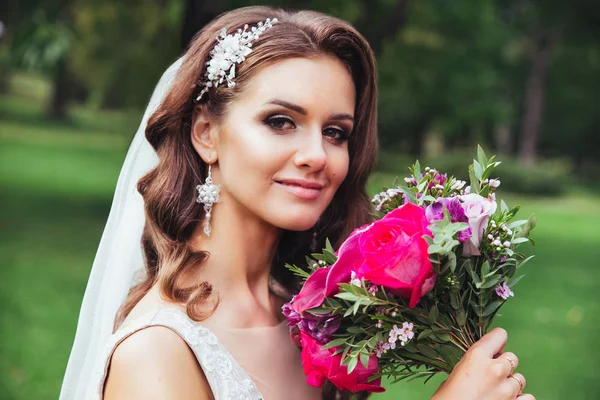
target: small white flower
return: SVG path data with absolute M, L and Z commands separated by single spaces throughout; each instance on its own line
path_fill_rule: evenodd
M 509 248 L 511 246 L 511 242 L 510 241 L 506 241 L 503 243 L 504 247 Z
M 466 182 L 461 180 L 457 180 L 452 184 L 451 189 L 454 190 L 459 190 L 463 188 L 466 183 Z
M 353 270 L 351 273 L 351 279 L 350 283 L 355 286 L 360 287 L 362 286 L 362 281 L 356 277 L 358 276 L 356 274 Z
M 403 343 L 404 342 L 406 342 L 414 337 L 414 333 L 413 330 L 414 326 L 413 323 L 405 322 L 404 322 L 402 327 L 402 331 L 401 335 Z
M 492 188 L 498 188 L 500 186 L 501 182 L 500 180 L 496 179 L 490 179 L 489 182 L 489 186 Z

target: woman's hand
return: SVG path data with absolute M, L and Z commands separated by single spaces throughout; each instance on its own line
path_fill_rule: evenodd
M 515 354 L 508 352 L 503 352 L 507 339 L 507 332 L 500 328 L 495 328 L 484 336 L 476 343 L 467 352 L 432 398 L 432 400 L 451 400 L 455 399 L 468 400 L 535 400 L 534 396 L 527 394 L 521 394 L 526 384 L 525 378 L 519 373 L 514 373 L 519 361 Z

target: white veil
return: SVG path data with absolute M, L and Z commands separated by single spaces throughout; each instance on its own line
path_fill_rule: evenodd
M 171 85 L 182 62 L 181 58 L 168 68 L 159 81 L 143 116 L 141 123 L 131 144 L 119 176 L 110 212 L 91 271 L 81 308 L 74 342 L 65 375 L 60 395 L 60 400 L 84 399 L 93 390 L 97 390 L 97 382 L 92 382 L 92 373 L 108 339 L 111 335 L 116 314 L 127 295 L 137 275 L 144 271 L 141 240 L 144 223 L 144 209 L 143 200 L 136 187 L 138 180 L 158 163 L 158 157 L 144 136 L 148 119 L 158 107 Z

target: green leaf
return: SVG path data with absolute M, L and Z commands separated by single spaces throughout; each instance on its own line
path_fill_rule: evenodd
M 365 332 L 363 328 L 361 327 L 355 326 L 351 326 L 347 328 L 347 332 L 351 333 L 356 334 L 364 333 Z
M 442 249 L 441 245 L 433 244 L 428 247 L 428 253 L 431 254 L 440 253 Z
M 360 354 L 360 361 L 362 365 L 366 368 L 368 368 L 369 358 L 370 358 L 368 353 L 362 352 Z
M 502 275 L 498 274 L 495 274 L 493 275 L 487 279 L 485 281 L 481 286 L 481 289 L 487 289 L 497 285 Z
M 359 298 L 358 296 L 352 293 L 344 292 L 343 292 L 336 294 L 335 297 L 345 300 L 353 302 L 357 301 Z
M 418 335 L 418 336 L 417 340 L 420 340 L 428 338 L 432 333 L 432 330 L 428 329 L 424 330 Z
M 418 181 L 420 180 L 421 170 L 421 168 L 419 160 L 417 160 L 413 166 L 413 172 L 414 178 Z
M 488 160 L 482 147 L 478 144 L 477 149 L 477 157 L 480 164 L 484 166 L 488 165 Z
M 521 268 L 524 265 L 529 261 L 535 257 L 536 256 L 532 255 L 528 257 L 522 261 L 518 264 L 517 268 Z
M 518 244 L 531 241 L 530 240 L 530 239 L 526 237 L 517 237 L 511 240 L 511 244 L 515 245 Z
M 307 310 L 308 313 L 315 315 L 323 315 L 331 313 L 332 310 L 327 308 L 324 308 L 319 307 L 315 308 Z
M 490 165 L 488 165 L 483 172 L 482 177 L 483 180 L 489 178 L 495 167 L 494 163 Z
M 356 315 L 358 312 L 359 308 L 361 304 L 361 300 L 363 299 L 359 299 L 359 300 L 355 302 L 354 306 L 352 307 L 352 311 L 353 315 Z
M 436 332 L 435 334 L 437 337 L 439 342 L 445 343 L 450 341 L 450 334 L 446 332 Z
M 460 326 L 464 326 L 466 322 L 466 312 L 461 308 L 458 312 L 456 318 L 457 322 L 459 325 Z
M 352 357 L 349 363 L 348 364 L 348 374 L 351 374 L 352 372 L 356 367 L 358 363 L 358 357 Z
M 481 271 L 481 276 L 484 277 L 488 275 L 490 271 L 490 265 L 488 261 L 487 260 L 482 264 Z
M 333 254 L 335 252 L 333 248 L 329 239 L 330 238 L 326 238 L 325 249 L 326 250 Z
M 333 264 L 337 261 L 337 257 L 331 252 L 327 250 L 325 250 L 323 251 L 323 255 L 326 259 L 324 260 L 329 264 Z
M 496 311 L 504 302 L 505 301 L 498 300 L 489 304 L 483 311 L 481 317 L 486 317 L 490 315 Z
M 469 177 L 471 189 L 471 193 L 479 193 L 480 189 L 480 182 L 477 178 L 474 172 L 473 165 L 469 166 Z
M 479 181 L 484 180 L 482 179 L 483 171 L 481 164 L 478 161 L 474 160 L 473 161 L 473 165 L 475 176 Z
M 464 354 L 464 352 L 453 345 L 447 344 L 445 345 L 440 345 L 438 349 L 439 353 L 441 354 L 443 359 L 445 360 L 452 366 L 456 365 L 461 358 Z
M 397 186 L 397 189 L 400 189 L 410 200 L 412 204 L 416 203 L 416 195 L 412 190 L 407 187 L 403 186 Z
M 327 349 L 337 347 L 342 345 L 346 343 L 347 339 L 345 338 L 337 338 L 339 339 L 335 339 L 328 343 L 323 346 L 322 345 L 322 349 Z
M 439 311 L 437 306 L 435 304 L 431 309 L 428 316 L 432 323 L 436 323 L 439 316 Z
M 417 343 L 416 345 L 418 352 L 419 352 L 425 356 L 432 359 L 436 359 L 439 355 L 436 350 L 429 346 L 424 344 Z
M 507 285 L 512 288 L 515 285 L 526 275 L 522 275 L 509 281 Z
M 458 296 L 458 294 L 451 294 L 450 297 L 450 302 L 453 309 L 458 310 L 460 306 Z

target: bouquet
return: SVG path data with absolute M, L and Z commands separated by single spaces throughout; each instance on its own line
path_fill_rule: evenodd
M 302 348 L 302 361 L 308 384 L 319 387 L 328 379 L 341 390 L 383 392 L 381 376 L 389 376 L 393 381 L 423 377 L 427 379 L 438 373 L 449 373 L 469 348 L 485 334 L 501 306 L 514 295 L 512 288 L 523 277 L 514 275 L 531 258 L 517 252 L 517 246 L 530 240 L 528 236 L 535 223 L 534 215 L 526 220 L 515 220 L 519 207 L 509 207 L 494 196 L 501 180 L 491 178 L 494 168 L 500 164 L 478 147 L 477 158 L 469 168 L 470 184 L 427 167 L 422 171 L 418 161 L 409 169 L 410 175 L 404 182 L 375 196 L 373 200 L 378 218 L 375 222 L 356 229 L 335 252 L 328 241 L 322 252 L 307 257 L 307 269 L 292 265 L 286 266 L 305 280 L 302 290 L 282 309 L 289 322 L 292 339 Z

